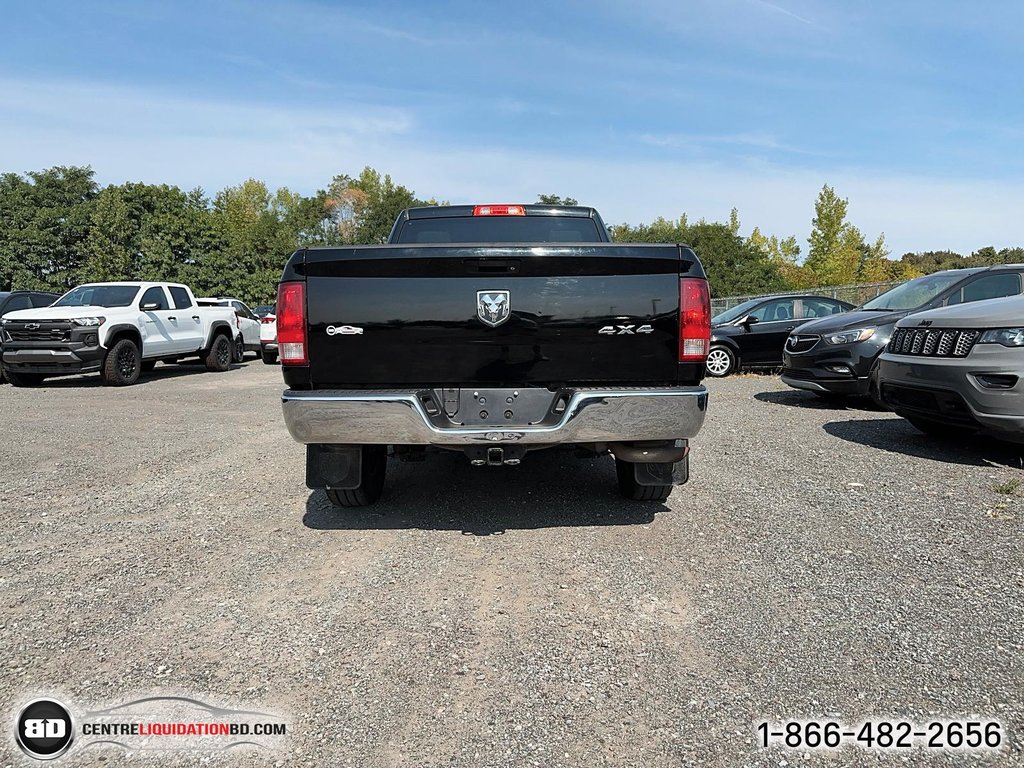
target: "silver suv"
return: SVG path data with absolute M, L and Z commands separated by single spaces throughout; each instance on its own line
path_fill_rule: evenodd
M 952 435 L 981 431 L 1015 443 L 1024 441 L 1024 297 L 1013 296 L 967 304 L 955 305 L 910 315 L 898 323 L 879 361 L 878 376 L 880 396 L 887 405 L 922 431 L 932 434 Z

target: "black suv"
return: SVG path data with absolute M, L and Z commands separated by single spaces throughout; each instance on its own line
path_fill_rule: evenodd
M 938 307 L 1021 294 L 1024 264 L 942 271 L 910 280 L 867 302 L 856 311 L 800 325 L 786 340 L 781 378 L 788 386 L 811 391 L 822 396 L 871 395 L 877 400 L 876 363 L 898 321 L 910 314 Z
M 833 298 L 811 295 L 786 295 L 753 299 L 719 313 L 711 319 L 711 344 L 706 366 L 709 375 L 717 377 L 726 376 L 742 366 L 778 366 L 782 364 L 782 348 L 790 332 L 809 319 L 826 317 L 852 309 L 854 305 Z
M 54 294 L 36 291 L 12 291 L 8 292 L 0 291 L 0 317 L 11 311 L 50 306 L 59 296 Z M 6 381 L 0 364 L 0 382 Z M 2 358 L 2 345 L 3 341 L 2 334 L 0 334 L 0 358 Z

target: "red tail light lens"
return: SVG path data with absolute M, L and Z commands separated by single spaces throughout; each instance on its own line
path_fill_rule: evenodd
M 473 216 L 526 216 L 525 207 L 521 205 L 479 205 L 474 207 Z
M 271 315 L 261 317 L 261 324 L 271 324 L 275 322 L 275 316 Z
M 704 362 L 708 353 L 710 341 L 710 322 L 711 314 L 708 282 L 704 278 L 680 278 L 680 301 L 679 362 L 691 361 Z
M 306 315 L 305 282 L 282 282 L 278 288 L 277 311 L 277 333 L 280 363 L 284 364 L 301 365 L 309 364 L 306 332 Z

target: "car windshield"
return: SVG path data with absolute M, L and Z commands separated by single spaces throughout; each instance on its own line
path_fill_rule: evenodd
M 888 291 L 865 303 L 861 308 L 865 310 L 888 311 L 898 311 L 914 309 L 926 304 L 954 284 L 964 279 L 964 272 L 948 272 L 928 275 L 908 281 Z
M 763 299 L 753 299 L 726 310 L 712 317 L 711 322 L 713 325 L 730 322 L 743 316 L 759 304 L 763 302 Z
M 110 308 L 130 306 L 139 291 L 139 285 L 83 285 L 71 290 L 55 302 L 52 306 L 66 306 L 70 307 L 79 306 L 93 306 Z

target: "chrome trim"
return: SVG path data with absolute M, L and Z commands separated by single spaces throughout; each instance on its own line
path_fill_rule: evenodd
M 825 387 L 815 382 L 809 380 L 797 379 L 782 375 L 781 378 L 782 382 L 794 388 L 817 392 L 829 392 Z
M 703 424 L 707 408 L 707 389 L 702 386 L 655 389 L 606 389 L 578 390 L 573 393 L 558 423 L 544 426 L 491 426 L 440 428 L 432 423 L 420 400 L 420 393 L 428 390 L 374 391 L 333 390 L 308 391 L 286 390 L 282 396 L 284 418 L 290 434 L 299 443 L 356 444 L 462 445 L 516 443 L 553 445 L 567 443 L 686 439 L 696 435 Z
M 798 355 L 805 354 L 816 348 L 817 344 L 822 340 L 822 336 L 819 334 L 789 334 L 783 350 L 791 355 Z M 788 343 L 790 338 L 805 339 L 815 338 L 814 343 L 806 349 L 801 351 L 796 351 L 790 348 Z
M 10 364 L 29 364 L 80 363 L 84 361 L 71 350 L 59 350 L 32 348 L 19 348 L 17 349 L 3 350 L 2 357 L 3 362 Z

